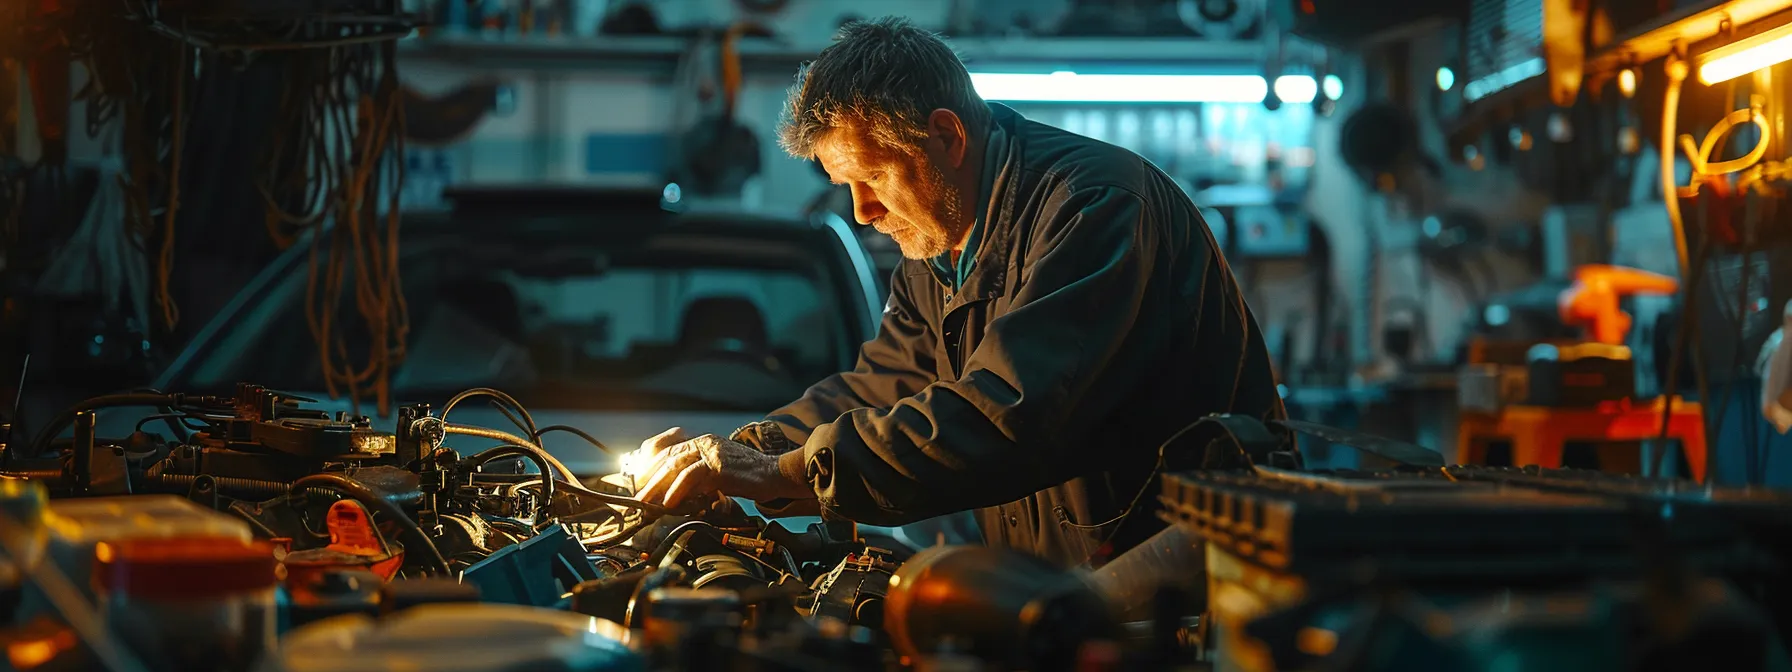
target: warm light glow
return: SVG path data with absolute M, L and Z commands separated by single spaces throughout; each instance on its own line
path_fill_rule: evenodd
M 1624 97 L 1628 98 L 1634 95 L 1637 83 L 1637 75 L 1634 69 L 1627 68 L 1619 72 L 1617 79 L 1618 86 L 1621 93 Z
M 646 449 L 638 449 L 624 454 L 619 457 L 619 465 L 618 472 L 625 475 L 634 476 L 644 476 L 642 472 L 653 464 L 654 458 L 653 452 Z
M 987 100 L 1017 102 L 1199 103 L 1260 103 L 1270 91 L 1264 78 L 1256 75 L 1081 74 L 1062 71 L 1048 74 L 1002 73 L 971 73 L 972 81 L 980 96 Z M 1312 76 L 1288 75 L 1276 78 L 1274 91 L 1281 100 L 1288 103 L 1310 103 L 1317 96 L 1319 85 Z M 1342 94 L 1341 79 L 1334 88 L 1328 76 L 1326 83 L 1328 95 L 1333 89 Z
M 59 655 L 74 648 L 78 643 L 73 633 L 65 630 L 41 639 L 15 641 L 7 646 L 7 661 L 14 670 L 29 670 L 43 665 L 52 661 Z
M 1699 57 L 1698 78 L 1701 83 L 1708 85 L 1719 83 L 1791 60 L 1792 56 L 1792 23 L 1716 49 Z
M 1334 652 L 1338 643 L 1338 635 L 1334 632 L 1313 627 L 1305 627 L 1296 632 L 1296 648 L 1303 653 L 1313 656 L 1327 656 Z

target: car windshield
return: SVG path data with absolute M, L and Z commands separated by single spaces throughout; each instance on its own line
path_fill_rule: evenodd
M 858 343 L 846 310 L 844 282 L 829 274 L 826 254 L 791 241 L 706 239 L 690 232 L 625 246 L 531 239 L 474 240 L 464 236 L 407 236 L 400 270 L 410 318 L 405 358 L 392 374 L 393 396 L 400 401 L 437 399 L 469 387 L 493 387 L 511 393 L 533 408 L 767 411 L 799 397 L 809 384 L 850 366 L 850 349 Z M 252 309 L 193 370 L 193 389 L 225 389 L 239 381 L 252 381 L 278 390 L 317 392 L 325 389 L 316 346 L 305 318 L 306 265 L 301 263 L 269 293 L 270 299 Z M 366 365 L 367 330 L 354 309 L 353 289 L 345 289 L 341 314 L 353 366 Z

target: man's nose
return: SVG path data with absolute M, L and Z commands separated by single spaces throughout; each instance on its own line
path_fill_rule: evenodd
M 877 199 L 872 190 L 865 186 L 854 184 L 851 193 L 853 199 L 855 219 L 862 225 L 869 225 L 889 212 Z

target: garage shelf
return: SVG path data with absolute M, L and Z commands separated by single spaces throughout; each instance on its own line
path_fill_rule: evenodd
M 671 69 L 690 46 L 690 38 L 679 36 L 518 37 L 469 34 L 437 34 L 402 41 L 405 57 L 483 67 L 545 69 L 636 69 L 655 66 Z M 970 65 L 997 65 L 1043 70 L 1128 65 L 1185 66 L 1189 64 L 1232 64 L 1251 67 L 1267 58 L 1267 45 L 1258 41 L 1214 41 L 1168 38 L 1124 39 L 1086 38 L 954 38 L 953 45 Z M 788 71 L 815 55 L 822 45 L 799 46 L 768 39 L 746 39 L 739 46 L 745 67 Z M 1323 56 L 1317 47 L 1297 43 L 1286 49 L 1284 57 L 1289 64 L 1313 63 Z

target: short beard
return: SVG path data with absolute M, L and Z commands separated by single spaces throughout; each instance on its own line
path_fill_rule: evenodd
M 890 234 L 905 258 L 916 260 L 928 260 L 946 253 L 964 237 L 969 228 L 961 226 L 962 216 L 961 191 L 947 179 L 943 171 L 929 164 L 925 185 L 935 204 L 932 215 L 935 221 L 928 224 L 905 222 L 908 226 L 904 229 Z

